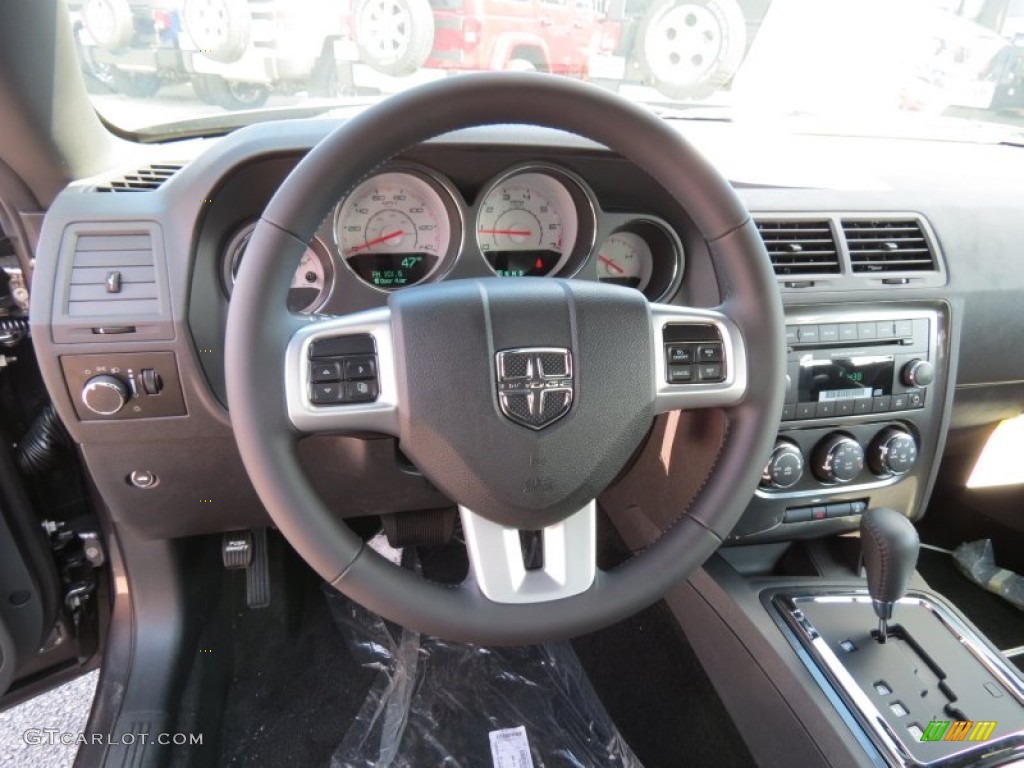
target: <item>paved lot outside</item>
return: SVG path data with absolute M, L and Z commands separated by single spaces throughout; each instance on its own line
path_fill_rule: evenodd
M 34 736 L 33 729 L 56 729 L 62 733 L 77 734 L 84 730 L 92 703 L 99 673 L 95 671 L 0 714 L 0 766 L 16 766 L 20 768 L 71 768 L 77 752 L 77 746 L 54 743 L 31 744 L 26 742 L 26 731 L 30 731 L 29 740 Z

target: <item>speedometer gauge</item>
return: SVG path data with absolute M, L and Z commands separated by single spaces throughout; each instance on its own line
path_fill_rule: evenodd
M 452 222 L 459 217 L 448 193 L 434 179 L 405 171 L 380 173 L 361 183 L 338 208 L 335 220 L 335 237 L 344 261 L 359 278 L 378 289 L 391 290 L 422 282 L 435 273 L 461 238 L 461 231 L 453 239 Z
M 549 173 L 531 172 L 517 172 L 500 180 L 489 189 L 480 206 L 476 229 L 478 245 L 490 268 L 499 276 L 545 276 L 561 271 L 576 246 L 579 223 L 576 200 L 564 182 Z

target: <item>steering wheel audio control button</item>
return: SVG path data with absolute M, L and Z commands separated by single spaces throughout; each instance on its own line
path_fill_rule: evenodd
M 340 362 L 327 361 L 313 365 L 311 371 L 311 379 L 313 383 L 334 382 L 342 380 L 343 377 Z
M 342 402 L 343 396 L 343 384 L 339 382 L 326 382 L 314 384 L 311 388 L 311 401 L 315 404 L 333 404 Z
M 349 358 L 344 360 L 344 378 L 347 380 L 367 380 L 376 378 L 376 366 L 373 357 L 366 357 L 364 358 Z
M 377 399 L 378 393 L 378 387 L 376 381 L 351 381 L 344 384 L 344 402 L 371 402 Z

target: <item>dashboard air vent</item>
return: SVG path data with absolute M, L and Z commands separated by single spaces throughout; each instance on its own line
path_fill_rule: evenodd
M 797 276 L 835 274 L 840 272 L 839 256 L 831 224 L 829 220 L 796 220 L 788 219 L 770 220 L 762 219 L 755 222 L 765 244 L 776 274 L 780 276 Z
M 184 164 L 167 162 L 148 165 L 129 173 L 124 174 L 96 187 L 97 192 L 138 192 L 151 191 L 158 188 L 182 168 Z
M 160 314 L 160 307 L 152 235 L 149 231 L 127 232 L 121 233 L 78 233 L 75 238 L 67 297 L 67 316 L 72 317 L 143 316 Z
M 848 245 L 853 273 L 875 273 L 936 271 L 935 257 L 918 219 L 891 219 L 851 220 L 843 219 L 842 226 Z

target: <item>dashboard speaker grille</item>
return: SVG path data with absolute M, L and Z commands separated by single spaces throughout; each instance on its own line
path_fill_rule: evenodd
M 767 249 L 776 274 L 780 276 L 802 276 L 836 274 L 840 273 L 840 261 L 833 230 L 830 220 L 757 219 L 756 224 Z
M 918 219 L 842 219 L 842 227 L 850 253 L 852 272 L 857 273 L 879 273 L 936 271 L 934 251 Z

